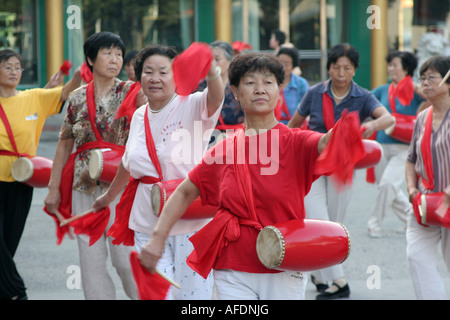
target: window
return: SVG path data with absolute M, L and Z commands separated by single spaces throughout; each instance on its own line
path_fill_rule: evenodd
M 24 70 L 22 77 L 21 86 L 28 86 L 38 84 L 39 77 L 38 68 L 39 62 L 38 58 L 37 41 L 39 35 L 37 33 L 37 14 L 36 1 L 30 0 L 3 0 L 0 9 L 0 49 L 11 49 L 22 55 L 24 60 Z
M 135 49 L 139 50 L 150 44 L 164 44 L 176 47 L 177 51 L 180 52 L 188 47 L 195 40 L 194 27 L 194 0 L 111 0 L 107 1 L 101 0 L 83 0 L 83 9 L 84 35 L 85 39 L 96 32 L 103 31 L 109 31 L 120 35 L 126 46 L 128 51 Z

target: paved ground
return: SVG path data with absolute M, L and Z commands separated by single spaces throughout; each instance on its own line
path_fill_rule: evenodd
M 351 253 L 348 259 L 343 265 L 351 290 L 350 300 L 408 300 L 415 299 L 407 267 L 405 248 L 405 235 L 397 232 L 402 226 L 393 213 L 386 218 L 384 224 L 384 237 L 377 239 L 368 238 L 366 223 L 370 211 L 374 203 L 374 197 L 375 187 L 364 182 L 364 172 L 358 172 L 355 181 L 355 192 L 344 223 L 349 231 L 352 241 Z M 83 299 L 82 290 L 71 287 L 74 271 L 79 266 L 78 253 L 76 241 L 66 238 L 60 246 L 56 246 L 55 227 L 53 220 L 42 211 L 46 189 L 35 189 L 34 198 L 22 240 L 15 258 L 19 271 L 23 277 L 28 289 L 28 296 L 30 300 L 78 300 Z M 43 136 L 38 151 L 38 155 L 53 158 L 57 134 L 53 132 L 46 132 Z M 438 266 L 447 288 L 450 295 L 450 274 L 446 271 L 441 259 Z M 308 299 L 314 299 L 316 293 L 313 286 L 309 282 L 306 295 Z M 122 289 L 117 285 L 117 299 L 127 299 Z M 375 272 L 380 275 L 379 282 L 373 282 Z M 117 284 L 119 280 L 110 272 Z

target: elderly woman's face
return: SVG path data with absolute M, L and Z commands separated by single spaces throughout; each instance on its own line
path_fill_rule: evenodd
M 236 98 L 240 103 L 247 116 L 254 114 L 261 114 L 271 112 L 275 109 L 280 91 L 275 75 L 266 71 L 247 72 L 241 79 L 238 87 L 231 87 Z
M 118 47 L 112 47 L 110 48 L 103 48 L 99 50 L 95 62 L 88 59 L 93 68 L 93 72 L 94 76 L 99 76 L 107 78 L 112 78 L 117 77 L 121 70 L 123 63 L 123 54 L 122 50 Z
M 175 92 L 175 84 L 173 79 L 172 66 L 172 61 L 167 57 L 159 55 L 152 55 L 145 60 L 143 66 L 141 78 L 141 85 L 144 93 L 150 100 L 163 100 L 173 96 Z
M 22 67 L 20 61 L 17 57 L 12 57 L 7 60 L 3 61 L 0 65 L 0 86 L 4 86 L 14 88 L 19 84 L 21 79 L 22 73 Z
M 407 71 L 404 70 L 401 62 L 401 58 L 397 57 L 394 57 L 389 63 L 387 69 L 389 75 L 391 79 L 394 83 L 397 83 L 407 76 Z
M 215 47 L 217 48 L 213 48 L 213 50 L 214 58 L 217 64 L 221 68 L 222 72 L 227 72 L 229 66 L 231 62 L 231 61 L 227 59 L 222 49 Z
M 355 74 L 356 70 L 351 61 L 348 57 L 342 56 L 337 59 L 336 63 L 332 63 L 328 71 L 332 82 L 335 87 L 340 88 L 346 88 L 350 85 Z

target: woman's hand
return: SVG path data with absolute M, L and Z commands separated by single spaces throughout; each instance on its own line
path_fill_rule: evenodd
M 93 205 L 94 213 L 98 212 L 105 208 L 109 205 L 112 200 L 110 198 L 108 191 L 106 192 L 97 198 Z
M 165 246 L 165 242 L 164 238 L 154 233 L 150 239 L 147 243 L 142 249 L 138 257 L 143 267 L 150 272 L 155 272 L 156 266 L 158 262 L 162 255 Z
M 408 188 L 409 202 L 412 203 L 413 203 L 413 201 L 415 197 L 419 192 L 420 191 L 416 188 L 410 188 L 409 190 Z
M 48 211 L 49 212 L 54 214 L 58 211 L 60 203 L 61 197 L 59 189 L 54 188 L 56 189 L 49 188 L 49 191 L 45 199 L 44 198 L 44 203 Z

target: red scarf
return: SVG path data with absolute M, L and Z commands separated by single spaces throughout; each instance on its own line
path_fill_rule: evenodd
M 323 119 L 325 126 L 328 132 L 335 124 L 334 111 L 333 102 L 330 96 L 325 92 L 322 96 L 322 109 Z
M 323 94 L 323 106 L 324 120 L 326 127 L 332 126 L 329 130 L 333 127 L 333 132 L 329 142 L 317 160 L 315 167 L 315 174 L 320 175 L 325 175 L 329 176 L 334 175 L 339 187 L 352 182 L 352 177 L 355 164 L 364 157 L 365 153 L 364 147 L 362 141 L 362 137 L 359 117 L 357 111 L 349 112 L 345 109 L 338 122 L 334 125 L 334 117 L 329 116 L 333 114 L 331 98 L 327 94 Z
M 280 94 L 275 111 L 275 115 L 278 121 L 279 120 L 290 120 L 291 118 L 291 116 L 288 109 L 283 91 L 282 89 L 280 92 Z M 283 112 L 285 115 L 284 117 L 282 114 Z
M 115 119 L 117 119 L 123 117 L 128 116 L 128 120 L 130 123 L 133 115 L 136 110 L 136 98 L 141 88 L 141 84 L 138 82 L 134 82 L 130 87 L 121 105 L 116 114 Z
M 244 164 L 238 164 L 235 160 L 234 169 L 237 181 L 239 192 L 247 205 L 248 211 L 247 215 L 239 216 L 224 208 L 220 208 L 211 222 L 188 239 L 194 244 L 194 249 L 187 259 L 187 264 L 196 272 L 206 279 L 208 275 L 214 266 L 216 260 L 230 241 L 237 241 L 240 236 L 240 225 L 251 226 L 261 231 L 263 227 L 258 220 L 252 188 L 251 177 L 248 168 L 247 160 Z M 234 160 L 238 159 L 237 152 L 237 147 L 245 147 L 245 131 L 243 129 L 238 131 L 235 135 L 227 140 L 234 144 Z
M 432 129 L 433 111 L 433 107 L 431 106 L 428 113 L 425 125 L 421 146 L 421 151 L 423 159 L 427 179 L 424 177 L 422 177 L 422 182 L 425 188 L 429 190 L 434 190 L 434 177 L 432 156 L 431 149 Z
M 128 228 L 129 218 L 134 200 L 139 183 L 152 184 L 163 180 L 161 167 L 158 159 L 154 142 L 151 132 L 148 116 L 148 105 L 146 105 L 146 110 L 144 116 L 145 135 L 148 154 L 158 173 L 159 178 L 148 176 L 143 177 L 139 179 L 135 179 L 130 176 L 130 180 L 122 195 L 120 200 L 116 207 L 116 215 L 114 224 L 108 230 L 107 235 L 112 237 L 115 239 L 111 242 L 116 245 L 123 244 L 129 246 L 134 246 L 134 231 Z
M 138 294 L 140 300 L 165 300 L 168 292 L 170 288 L 170 283 L 166 280 L 160 275 L 156 273 L 151 273 L 143 267 L 138 258 L 138 254 L 136 251 L 132 251 L 129 256 L 132 273 L 136 283 Z
M 405 106 L 409 106 L 414 97 L 414 87 L 413 82 L 411 76 L 408 75 L 404 78 L 394 87 L 394 83 L 391 83 L 388 90 L 388 97 L 391 110 L 394 115 L 396 112 L 396 98 L 398 98 L 401 104 Z
M 5 150 L 0 150 L 0 155 L 14 156 L 21 157 L 30 157 L 30 155 L 23 153 L 19 153 L 10 124 L 8 120 L 5 112 L 1 104 L 0 105 L 0 118 L 4 124 L 6 130 L 12 146 L 14 150 L 14 153 L 13 151 Z

